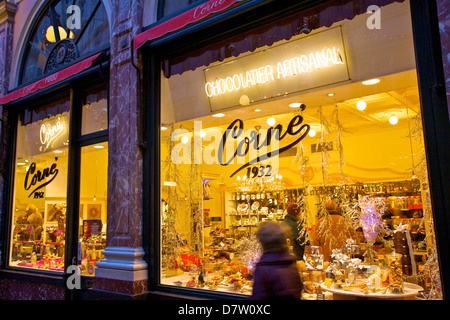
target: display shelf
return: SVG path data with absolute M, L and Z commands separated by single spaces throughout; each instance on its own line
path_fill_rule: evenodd
M 341 288 L 334 284 L 328 287 L 323 283 L 320 284 L 322 290 L 325 290 L 333 293 L 335 299 L 343 300 L 351 298 L 356 299 L 369 299 L 398 300 L 407 300 L 414 299 L 420 292 L 424 290 L 421 286 L 412 283 L 404 282 L 403 285 L 403 289 L 404 293 L 391 293 L 386 288 L 382 291 L 365 293 L 357 287 L 353 287 L 352 289 L 345 290 Z

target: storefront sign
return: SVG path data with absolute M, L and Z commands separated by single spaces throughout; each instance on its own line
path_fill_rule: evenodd
M 295 146 L 308 134 L 310 127 L 307 123 L 302 125 L 303 117 L 300 115 L 295 115 L 284 132 L 281 123 L 274 127 L 270 127 L 265 135 L 265 137 L 255 130 L 250 130 L 250 135 L 241 137 L 244 132 L 244 124 L 242 120 L 238 119 L 231 123 L 223 135 L 219 146 L 218 155 L 218 162 L 223 166 L 233 163 L 233 160 L 238 157 L 246 157 L 252 149 L 257 155 L 250 156 L 249 160 L 230 175 L 232 177 L 242 170 L 254 164 L 270 159 L 274 157 L 278 158 L 279 154 Z M 224 150 L 227 144 L 228 138 L 235 139 L 239 139 L 240 141 L 231 157 L 227 158 L 226 154 Z M 295 140 L 280 148 L 280 142 L 287 136 L 294 137 Z M 276 142 L 276 147 L 273 146 L 274 142 Z
M 243 101 L 255 102 L 286 95 L 292 93 L 349 80 L 349 75 L 344 47 L 342 39 L 341 29 L 338 27 L 280 45 L 235 59 L 204 70 L 205 80 L 204 91 L 210 102 L 210 107 L 213 112 L 245 104 Z
M 59 171 L 55 162 L 49 167 L 41 171 L 36 169 L 36 163 L 33 162 L 27 170 L 24 182 L 24 186 L 25 190 L 30 190 L 33 186 L 34 188 L 29 195 L 28 198 L 35 194 L 34 198 L 43 198 L 43 192 L 37 192 L 46 186 L 53 181 L 56 177 Z M 51 178 L 48 181 L 47 178 Z
M 50 149 L 62 146 L 63 142 L 67 140 L 67 136 L 68 134 L 66 118 L 63 116 L 59 116 L 55 118 L 41 123 L 39 135 L 41 145 L 46 149 Z
M 282 123 L 268 129 L 259 129 L 258 131 L 252 128 L 245 129 L 243 120 L 239 119 L 234 120 L 227 128 L 224 132 L 218 129 L 203 131 L 201 121 L 195 121 L 193 134 L 185 129 L 177 129 L 172 132 L 171 141 L 181 141 L 173 147 L 171 151 L 171 159 L 174 164 L 218 164 L 225 166 L 236 164 L 241 166 L 229 176 L 232 177 L 245 168 L 249 168 L 254 165 L 264 165 L 264 170 L 260 172 L 267 176 L 272 175 L 277 173 L 278 167 L 279 154 L 293 147 L 306 137 L 310 129 L 309 124 L 303 124 L 303 117 L 300 115 L 295 115 L 290 121 L 287 127 L 284 129 Z M 213 141 L 210 144 L 203 147 L 203 141 Z M 290 141 L 286 144 L 282 144 L 285 138 Z M 301 111 L 307 107 L 302 105 Z M 258 175 L 261 169 L 259 167 Z

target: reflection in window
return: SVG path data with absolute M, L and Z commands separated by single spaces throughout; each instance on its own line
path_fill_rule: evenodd
M 169 0 L 171 1 L 164 0 L 160 0 L 159 3 L 159 17 L 160 19 L 178 11 L 179 11 L 191 5 L 191 4 L 205 2 L 205 0 Z
M 15 167 L 15 179 L 11 242 L 10 264 L 11 266 L 64 272 L 64 255 L 66 228 L 66 206 L 67 176 L 68 170 L 69 110 L 70 104 L 68 100 L 62 100 L 31 112 L 26 111 L 21 114 L 17 131 L 17 143 Z
M 103 257 L 102 253 L 106 246 L 107 205 L 107 183 L 108 161 L 108 143 L 106 142 L 83 147 L 81 151 L 80 192 L 79 237 L 79 256 L 81 257 L 80 266 L 83 275 L 94 276 L 95 264 Z
M 39 22 L 36 24 L 36 28 L 29 39 L 24 58 L 21 83 L 26 83 L 67 64 L 71 63 L 80 57 L 84 57 L 102 49 L 109 44 L 109 26 L 106 11 L 100 0 L 95 1 L 89 0 L 75 0 L 70 2 L 66 1 L 55 1 L 51 3 Z M 80 9 L 80 28 L 69 29 L 67 25 L 68 19 L 71 19 L 76 12 L 68 9 L 69 5 L 77 5 Z M 64 47 L 64 50 L 60 51 L 56 59 L 49 62 L 52 51 L 56 47 Z M 65 56 L 60 56 L 63 51 Z
M 85 97 L 85 101 L 83 102 L 82 113 L 82 135 L 108 129 L 108 107 L 107 96 L 108 92 L 105 85 L 100 88 L 97 88 L 87 91 Z
M 367 27 L 364 13 L 329 27 L 322 27 L 305 34 L 299 34 L 249 52 L 221 60 L 197 60 L 195 53 L 187 53 L 182 65 L 189 65 L 190 60 L 203 61 L 189 71 L 161 74 L 161 168 L 160 255 L 161 285 L 248 295 L 252 293 L 254 268 L 262 253 L 255 234 L 262 221 L 287 223 L 293 232 L 289 242 L 305 287 L 301 299 L 316 299 L 320 283 L 327 276 L 333 285 L 360 283 L 369 284 L 367 280 L 374 265 L 386 275 L 398 283 L 411 282 L 431 292 L 428 274 L 437 268 L 433 228 L 433 217 L 429 193 L 419 94 L 417 83 L 409 7 L 409 1 L 394 2 L 383 7 L 384 13 L 397 17 L 390 28 L 383 28 L 376 37 Z M 384 278 L 374 285 L 375 292 L 396 290 L 394 282 L 390 288 Z M 352 262 L 365 271 L 354 273 Z M 330 5 L 330 11 L 336 14 L 340 10 Z M 290 204 L 298 204 L 299 210 L 291 210 Z M 395 269 L 391 256 L 398 260 Z M 390 255 L 393 248 L 400 256 Z M 406 230 L 410 231 L 410 240 L 406 239 Z M 214 54 L 226 50 L 220 47 Z M 174 63 L 182 60 L 175 56 Z

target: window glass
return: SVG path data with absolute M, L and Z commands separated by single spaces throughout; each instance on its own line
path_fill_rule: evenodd
M 198 3 L 205 2 L 205 0 L 169 0 L 171 1 L 164 0 L 160 0 L 159 3 L 159 8 L 161 16 L 158 18 L 162 18 L 172 14 L 185 8 L 194 3 Z
M 64 99 L 37 109 L 23 112 L 20 117 L 17 132 L 17 141 L 15 167 L 14 192 L 10 260 L 10 265 L 17 267 L 47 270 L 59 272 L 64 272 L 64 255 L 66 228 L 66 224 L 68 156 L 70 104 L 68 100 Z
M 389 282 L 386 277 L 392 270 L 391 255 L 393 249 L 400 257 L 398 274 L 402 283 L 423 288 L 427 293 L 435 283 L 429 281 L 431 269 L 437 268 L 433 221 L 428 188 L 427 171 L 409 6 L 409 1 L 381 5 L 382 29 L 369 28 L 364 7 L 361 14 L 329 21 L 333 17 L 339 17 L 346 7 L 329 6 L 314 15 L 314 28 L 305 33 L 285 25 L 292 34 L 265 46 L 244 48 L 234 45 L 239 54 L 221 56 L 229 46 L 205 50 L 209 59 L 200 59 L 194 54 L 166 60 L 161 75 L 161 276 L 162 285 L 222 291 L 248 295 L 252 293 L 253 271 L 263 252 L 261 245 L 255 234 L 261 222 L 270 220 L 289 225 L 292 232 L 288 243 L 289 253 L 295 256 L 305 287 L 301 299 L 315 299 L 319 281 L 327 276 L 334 285 L 341 279 L 338 257 L 354 258 L 362 271 L 356 278 L 362 283 L 375 268 L 380 280 L 374 290 L 384 290 Z M 336 233 L 330 223 L 339 215 L 341 231 Z M 263 37 L 277 29 L 266 28 L 266 33 L 254 33 L 254 38 Z M 188 67 L 175 73 L 172 62 Z M 298 205 L 298 211 L 288 209 L 292 203 Z M 342 283 L 354 281 L 342 277 Z M 214 62 L 210 57 L 221 57 Z M 298 20 L 304 21 L 300 12 Z
M 87 91 L 85 95 L 85 101 L 83 102 L 82 113 L 82 135 L 104 130 L 108 129 L 108 112 L 107 91 L 106 86 L 102 86 L 101 88 L 97 88 Z
M 95 263 L 103 258 L 102 253 L 106 246 L 107 206 L 107 183 L 108 161 L 108 143 L 104 142 L 84 147 L 81 150 L 80 192 L 79 237 L 79 261 L 82 275 L 95 276 Z
M 36 24 L 36 29 L 28 41 L 23 66 L 21 83 L 27 83 L 43 75 L 72 62 L 81 57 L 85 56 L 100 50 L 109 44 L 109 26 L 106 11 L 101 1 L 94 1 L 77 0 L 73 1 L 55 1 L 51 2 L 41 19 Z M 64 52 L 64 57 L 59 56 L 50 62 L 51 68 L 46 65 L 53 49 L 57 46 L 61 46 L 62 42 L 64 49 L 57 54 Z M 74 23 L 75 28 L 69 29 L 67 23 L 68 19 Z M 70 5 L 75 5 L 79 10 L 68 10 Z

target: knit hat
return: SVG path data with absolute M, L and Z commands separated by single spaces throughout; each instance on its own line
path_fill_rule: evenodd
M 296 216 L 300 213 L 300 209 L 298 205 L 294 203 L 290 203 L 292 204 L 289 204 L 287 208 L 287 212 L 288 214 Z

